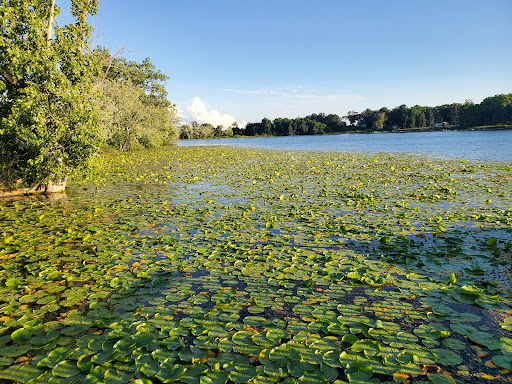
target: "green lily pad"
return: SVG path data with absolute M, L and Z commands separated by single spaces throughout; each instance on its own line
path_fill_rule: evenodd
M 427 375 L 430 381 L 435 384 L 456 384 L 456 380 L 451 376 L 447 374 L 429 374 Z
M 491 360 L 495 365 L 501 368 L 512 370 L 512 358 L 511 356 L 499 355 L 495 355 Z
M 203 374 L 200 378 L 200 384 L 223 384 L 227 383 L 229 375 L 228 372 L 222 371 L 208 370 L 207 372 Z
M 466 346 L 466 344 L 461 341 L 457 339 L 451 338 L 447 338 L 443 340 L 443 344 L 447 347 L 457 350 L 463 350 Z
M 493 341 L 493 335 L 485 332 L 478 331 L 476 332 L 472 332 L 467 334 L 467 337 L 473 342 L 480 345 L 487 346 L 492 339 Z
M 76 364 L 76 362 L 68 360 L 58 362 L 52 370 L 53 375 L 65 378 L 72 377 L 78 375 L 80 372 Z
M 446 349 L 432 349 L 431 352 L 435 354 L 437 357 L 437 362 L 444 365 L 460 365 L 463 361 L 462 357 L 457 353 Z
M 162 364 L 160 369 L 155 375 L 155 377 L 163 382 L 172 382 L 179 381 L 185 372 L 186 369 L 185 366 L 178 364 Z
M 351 348 L 354 352 L 363 352 L 367 356 L 378 356 L 381 354 L 382 348 L 379 343 L 373 340 L 370 340 L 366 339 L 364 340 L 360 340 L 353 344 Z
M 229 380 L 233 381 L 235 383 L 246 383 L 253 379 L 254 377 L 254 375 L 249 375 L 244 373 L 236 372 L 238 371 L 233 371 L 229 373 Z
M 0 378 L 11 381 L 16 382 L 25 383 L 36 379 L 45 372 L 37 368 L 30 365 L 13 365 L 0 372 Z
M 19 344 L 22 344 L 26 342 L 31 339 L 32 335 L 32 333 L 28 330 L 24 328 L 20 328 L 11 333 L 11 337 L 13 341 Z

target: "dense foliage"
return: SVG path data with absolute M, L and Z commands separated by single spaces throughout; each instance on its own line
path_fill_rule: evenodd
M 207 147 L 170 147 L 104 155 L 102 169 L 88 183 L 70 185 L 69 200 L 0 202 L 0 381 L 26 383 L 106 383 L 110 384 L 207 383 L 326 383 L 503 384 L 512 382 L 512 306 L 510 257 L 512 249 L 512 173 L 510 164 L 434 159 L 423 156 L 381 154 L 272 151 L 211 146 Z
M 485 98 L 482 102 L 478 104 L 468 101 L 459 107 L 459 125 L 466 127 L 490 125 L 503 124 L 512 125 L 512 93 Z
M 102 142 L 122 151 L 144 147 L 153 147 L 166 144 L 177 138 L 175 105 L 168 101 L 164 83 L 168 77 L 156 69 L 149 59 L 136 63 L 114 55 L 102 48 L 89 49 L 89 38 L 93 29 L 87 24 L 87 16 L 97 12 L 98 0 L 74 0 L 70 6 L 75 22 L 61 27 L 55 21 L 60 11 L 54 1 L 30 0 L 8 0 L 1 3 L 0 14 L 0 185 L 15 188 L 45 185 L 52 180 L 64 180 L 69 175 L 89 168 Z
M 127 60 L 123 57 L 112 57 L 108 50 L 100 48 L 96 52 L 102 65 L 104 75 L 99 84 L 100 92 L 96 101 L 101 119 L 101 131 L 104 143 L 121 151 L 146 147 L 146 148 L 164 145 L 176 139 L 178 135 L 175 125 L 178 120 L 176 106 L 167 100 L 167 93 L 164 82 L 169 78 L 155 67 L 148 58 L 141 63 Z
M 367 109 L 361 113 L 352 111 L 342 118 L 335 114 L 314 114 L 301 118 L 277 118 L 272 121 L 266 118 L 258 123 L 248 123 L 244 130 L 237 127 L 232 128 L 232 135 L 259 136 L 281 136 L 327 134 L 349 132 L 390 131 L 408 129 L 421 129 L 437 126 L 441 127 L 448 126 L 463 128 L 492 125 L 512 125 L 512 93 L 485 98 L 479 105 L 467 100 L 464 104 L 453 103 L 434 107 L 425 107 L 419 106 L 409 107 L 402 105 L 392 109 L 384 108 L 377 110 Z M 192 135 L 182 134 L 179 138 L 206 138 Z M 216 137 L 215 132 L 209 137 Z M 224 131 L 220 131 L 222 136 Z
M 222 126 L 215 127 L 211 124 L 207 123 L 200 124 L 195 121 L 190 124 L 184 124 L 180 126 L 179 139 L 205 139 L 217 137 L 217 138 L 222 137 L 226 138 L 229 137 L 233 137 L 233 131 L 238 130 L 238 126 L 236 122 L 232 125 L 226 129 Z
M 338 133 L 347 131 L 347 124 L 338 115 L 332 114 L 327 115 L 323 114 L 314 114 L 301 118 L 290 119 L 286 118 L 278 118 L 271 121 L 268 119 L 264 118 L 261 123 L 249 123 L 244 130 L 239 133 L 249 136 L 262 135 L 274 135 L 278 136 L 301 135 L 310 135 L 332 133 Z
M 59 12 L 59 8 L 54 8 L 54 1 L 30 0 L 4 0 L 0 7 L 0 182 L 12 186 L 30 186 L 53 179 L 62 179 L 73 171 L 85 169 L 98 150 L 100 141 L 97 115 L 91 98 L 92 82 L 98 69 L 96 58 L 88 49 L 88 40 L 92 29 L 87 23 L 87 16 L 96 12 L 98 5 L 94 0 L 73 0 L 71 8 L 75 23 L 59 26 L 54 21 Z

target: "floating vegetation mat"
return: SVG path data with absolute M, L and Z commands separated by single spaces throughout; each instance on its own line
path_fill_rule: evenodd
M 104 156 L 102 167 L 91 182 L 71 185 L 66 195 L 47 200 L 0 201 L 0 381 L 7 383 L 256 383 L 435 383 L 512 383 L 511 253 L 512 249 L 512 165 L 432 159 L 407 155 L 268 151 L 222 147 L 180 147 Z

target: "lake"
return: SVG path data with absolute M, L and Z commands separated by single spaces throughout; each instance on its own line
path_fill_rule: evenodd
M 491 131 L 445 131 L 423 132 L 359 134 L 324 135 L 312 136 L 262 137 L 197 140 L 179 140 L 177 145 L 184 146 L 207 145 L 228 145 L 232 146 L 290 150 L 314 150 L 344 152 L 349 151 L 413 153 L 445 158 L 456 158 L 472 160 L 487 160 L 512 161 L 512 130 L 495 130 Z
M 512 365 L 512 304 L 511 283 L 512 179 L 510 162 L 491 161 L 487 163 L 382 153 L 272 150 L 209 145 L 205 146 L 170 146 L 122 153 L 106 152 L 89 180 L 78 179 L 56 200 L 22 200 L 0 202 L 0 383 L 108 382 L 113 383 L 273 383 L 277 382 L 318 383 L 374 383 L 404 381 L 414 375 L 414 383 L 510 384 Z M 304 143 L 322 142 L 418 136 L 392 134 L 243 139 L 230 142 Z

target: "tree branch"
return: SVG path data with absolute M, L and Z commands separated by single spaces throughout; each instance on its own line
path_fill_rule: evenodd
M 5 79 L 11 84 L 15 86 L 18 85 L 18 79 L 8 71 L 4 69 L 0 69 L 0 75 Z
M 115 58 L 120 55 L 124 53 L 124 50 L 126 46 L 126 44 L 123 44 L 119 50 L 112 56 L 111 57 L 107 68 L 102 79 L 96 84 L 93 86 L 93 90 L 104 82 L 107 77 L 108 73 L 111 68 Z

